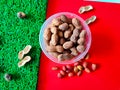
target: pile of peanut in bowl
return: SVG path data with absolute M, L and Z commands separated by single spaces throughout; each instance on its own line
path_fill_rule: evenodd
M 91 41 L 91 34 L 89 28 L 86 23 L 85 23 L 83 19 L 82 19 L 78 16 L 74 14 L 70 13 L 61 13 L 57 16 L 53 15 L 48 21 L 43 24 L 42 29 L 43 29 L 40 33 L 40 41 L 41 47 L 43 51 L 47 56 L 49 58 L 53 61 L 60 63 L 63 62 L 68 62 L 72 63 L 72 61 L 74 62 L 78 61 L 84 57 L 87 53 L 90 47 Z

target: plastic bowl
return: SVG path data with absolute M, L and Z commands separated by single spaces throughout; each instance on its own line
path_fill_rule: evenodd
M 71 64 L 76 62 L 84 58 L 85 54 L 86 55 L 90 48 L 91 44 L 91 34 L 90 30 L 88 26 L 83 19 L 79 16 L 73 13 L 67 12 L 60 12 L 62 13 L 58 13 L 51 16 L 44 22 L 41 28 L 39 36 L 39 42 L 42 50 L 47 57 L 51 60 L 56 63 L 63 64 Z M 58 59 L 54 57 L 49 54 L 48 53 L 45 48 L 46 47 L 45 44 L 43 35 L 44 33 L 45 28 L 51 23 L 52 19 L 53 19 L 60 16 L 61 15 L 63 14 L 67 16 L 67 17 L 72 18 L 74 17 L 79 19 L 80 20 L 82 25 L 83 25 L 83 29 L 87 31 L 86 40 L 86 48 L 84 52 L 79 54 L 80 55 L 76 56 L 70 60 L 60 61 L 58 61 Z

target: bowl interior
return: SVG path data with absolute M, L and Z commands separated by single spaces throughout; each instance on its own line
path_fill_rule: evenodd
M 73 13 L 67 12 L 60 12 L 62 13 L 58 13 L 53 15 L 46 20 L 43 24 L 40 31 L 39 38 L 39 42 L 42 50 L 47 57 L 51 60 L 56 63 L 63 64 L 71 64 L 80 60 L 84 58 L 84 57 L 87 53 L 90 47 L 91 43 L 91 34 L 90 30 L 88 26 L 83 19 L 79 16 Z M 77 56 L 76 56 L 70 60 L 60 61 L 56 60 L 58 59 L 54 57 L 49 54 L 48 53 L 45 48 L 46 47 L 43 36 L 45 28 L 50 24 L 53 19 L 54 18 L 59 17 L 61 15 L 63 14 L 70 18 L 76 17 L 77 18 L 80 20 L 83 27 L 83 29 L 87 31 L 86 40 L 86 47 L 85 51 Z

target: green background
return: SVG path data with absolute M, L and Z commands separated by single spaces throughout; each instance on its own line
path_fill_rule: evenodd
M 39 34 L 40 28 L 45 19 L 46 12 L 47 0 L 0 0 L 0 90 L 36 90 L 37 84 L 38 75 L 39 65 L 40 50 L 39 39 Z M 23 67 L 19 68 L 18 67 L 17 65 L 19 61 L 18 58 L 18 52 L 24 48 L 27 44 L 32 45 L 32 48 L 29 54 L 27 54 L 31 56 L 32 60 Z M 21 19 L 17 18 L 17 12 L 18 12 L 21 11 L 26 12 L 27 16 L 25 19 Z M 5 73 L 9 73 L 12 74 L 13 79 L 9 82 L 5 81 L 4 76 Z

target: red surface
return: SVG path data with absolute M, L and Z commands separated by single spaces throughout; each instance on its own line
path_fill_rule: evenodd
M 72 12 L 77 14 L 85 19 L 91 16 L 92 15 L 96 15 L 98 19 L 97 20 L 96 22 L 90 25 L 90 27 L 92 34 L 92 44 L 91 48 L 89 52 L 90 52 L 91 57 L 88 61 L 95 63 L 98 63 L 100 66 L 98 70 L 89 74 L 84 72 L 80 77 L 75 76 L 71 78 L 66 77 L 66 78 L 61 79 L 57 78 L 57 72 L 51 70 L 51 67 L 59 64 L 57 64 L 49 60 L 43 53 L 41 54 L 40 63 L 40 67 L 38 85 L 38 90 L 120 90 L 120 57 L 119 59 L 120 53 L 120 23 L 120 11 L 119 13 L 120 8 L 120 4 L 103 3 L 95 2 L 87 2 L 79 0 L 48 0 L 47 18 L 53 14 L 59 12 L 65 11 Z M 93 5 L 94 9 L 94 10 L 81 15 L 77 13 L 80 6 L 84 5 L 88 5 L 89 4 Z

